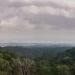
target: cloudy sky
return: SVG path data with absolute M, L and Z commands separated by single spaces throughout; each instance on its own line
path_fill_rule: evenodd
M 67 41 L 68 42 L 75 42 L 75 0 L 0 0 L 0 42 L 27 42 L 38 41 L 36 42 L 45 41 L 50 41 L 57 42 L 55 41 L 59 42 L 63 41 L 63 42 Z

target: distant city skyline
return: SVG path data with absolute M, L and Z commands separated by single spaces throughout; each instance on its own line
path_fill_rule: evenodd
M 19 43 L 34 42 L 54 42 L 75 43 L 75 0 L 0 0 L 0 43 L 4 43 L 8 42 L 11 43 L 15 42 Z

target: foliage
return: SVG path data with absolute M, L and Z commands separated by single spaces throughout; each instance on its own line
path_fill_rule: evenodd
M 49 58 L 47 55 L 47 59 L 46 57 L 45 59 L 43 54 L 41 57 L 36 57 L 35 59 L 31 59 L 26 57 L 22 57 L 18 55 L 8 51 L 5 51 L 1 50 L 0 53 L 0 75 L 75 75 L 75 48 L 69 50 L 66 50 L 64 53 L 60 54 L 59 54 L 55 57 L 51 59 L 50 55 Z

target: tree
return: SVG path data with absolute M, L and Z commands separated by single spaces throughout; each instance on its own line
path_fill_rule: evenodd
M 58 75 L 71 75 L 70 67 L 67 65 L 66 65 L 60 64 L 62 65 L 57 65 L 57 67 Z

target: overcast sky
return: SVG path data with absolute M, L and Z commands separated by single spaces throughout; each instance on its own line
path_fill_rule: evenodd
M 44 41 L 59 42 L 63 41 L 62 42 L 68 41 L 66 42 L 75 42 L 75 0 L 0 0 L 0 42 L 28 42 L 37 41 L 37 42 Z

